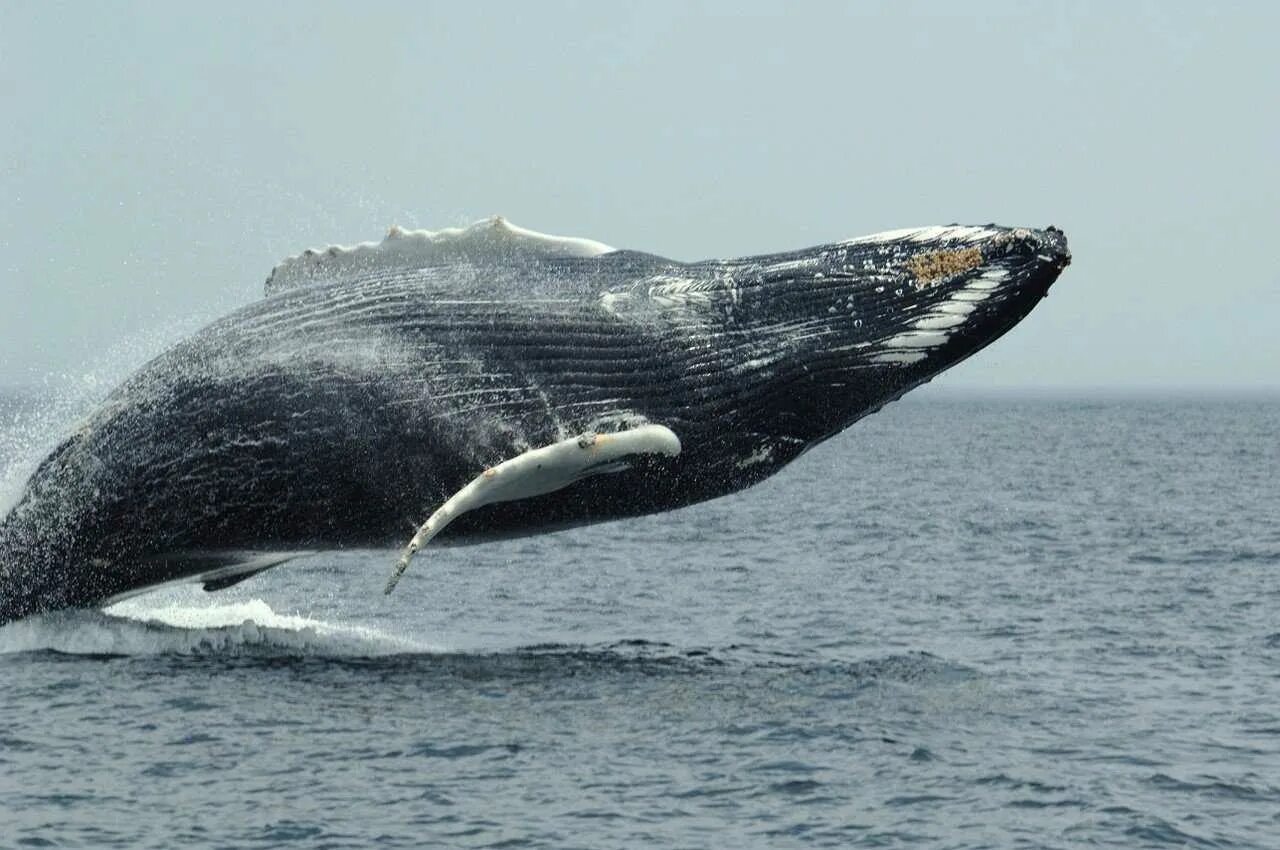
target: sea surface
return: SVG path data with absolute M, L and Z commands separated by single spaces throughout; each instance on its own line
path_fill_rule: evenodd
M 367 551 L 312 555 L 214 595 L 193 588 L 160 592 L 101 611 L 47 616 L 0 627 L 0 847 L 164 848 L 181 847 L 739 848 L 824 847 L 1051 848 L 1280 848 L 1280 400 L 935 398 L 897 403 L 809 453 L 771 480 L 735 496 L 672 513 L 502 543 L 424 551 L 390 598 L 381 593 L 395 553 Z M 15 457 L 53 432 L 7 400 L 0 409 L 10 488 Z

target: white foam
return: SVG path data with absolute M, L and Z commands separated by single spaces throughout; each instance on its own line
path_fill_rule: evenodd
M 51 650 L 71 654 L 112 655 L 200 655 L 221 654 L 369 656 L 442 651 L 437 647 L 427 646 L 360 625 L 329 622 L 301 614 L 280 614 L 261 599 L 226 602 L 197 603 L 162 593 L 127 600 L 102 611 L 67 611 L 33 617 L 0 626 L 0 654 Z
M 366 242 L 351 246 L 333 245 L 286 258 L 273 269 L 265 284 L 267 295 L 318 282 L 326 282 L 381 267 L 421 268 L 430 265 L 453 262 L 481 264 L 544 257 L 592 257 L 616 250 L 603 243 L 586 238 L 556 236 L 518 227 L 498 215 L 463 228 L 447 228 L 440 230 L 406 230 L 393 226 L 381 242 Z

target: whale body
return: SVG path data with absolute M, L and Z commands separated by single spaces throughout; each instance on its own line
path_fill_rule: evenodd
M 430 532 L 456 542 L 517 535 L 671 509 L 741 490 L 778 471 L 803 452 L 991 343 L 1027 315 L 1070 261 L 1065 236 L 1056 229 L 958 225 L 900 230 L 779 254 L 686 263 L 586 240 L 544 236 L 492 218 L 461 231 L 392 231 L 383 242 L 310 251 L 281 263 L 268 279 L 266 297 L 215 322 L 148 363 L 114 392 L 41 462 L 0 527 L 0 622 L 59 608 L 97 606 L 169 581 L 192 580 L 217 590 L 305 551 L 402 544 L 422 519 L 443 505 L 459 506 Z M 597 463 L 589 458 L 608 437 L 639 430 L 625 446 Z M 483 490 L 498 471 L 505 489 Z

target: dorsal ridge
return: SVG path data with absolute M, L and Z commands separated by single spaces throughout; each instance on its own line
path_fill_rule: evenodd
M 351 246 L 333 245 L 319 249 L 308 249 L 279 263 L 266 280 L 265 294 L 269 296 L 303 286 L 333 282 L 357 274 L 380 269 L 406 269 L 457 263 L 480 265 L 514 264 L 537 258 L 554 257 L 590 257 L 614 251 L 612 247 L 592 239 L 551 235 L 516 226 L 501 216 L 493 216 L 466 227 L 441 229 L 437 231 L 404 229 L 393 225 L 381 242 L 366 242 Z

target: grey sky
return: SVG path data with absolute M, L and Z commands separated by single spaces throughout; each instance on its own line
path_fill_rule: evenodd
M 378 239 L 389 224 L 438 228 L 501 212 L 519 225 L 687 259 L 777 251 L 903 226 L 954 222 L 1063 226 L 1076 260 L 1048 299 L 1010 337 L 938 380 L 947 386 L 1279 386 L 1280 68 L 1274 43 L 1280 15 L 1272 4 L 1137 3 L 579 4 L 47 4 L 0 4 L 0 383 L 37 384 L 51 374 L 112 378 L 196 325 L 257 297 L 274 262 L 307 246 Z

